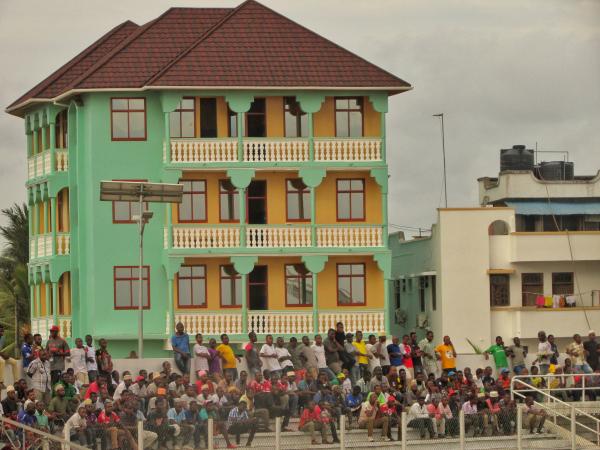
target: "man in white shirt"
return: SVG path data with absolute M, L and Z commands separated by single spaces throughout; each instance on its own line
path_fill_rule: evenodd
M 372 374 L 376 367 L 381 367 L 380 354 L 377 347 L 377 338 L 373 335 L 369 335 L 367 345 L 366 343 L 367 353 L 369 356 L 369 370 Z
M 201 333 L 196 334 L 196 343 L 193 348 L 194 360 L 194 374 L 202 370 L 208 372 L 209 370 L 209 364 L 210 354 L 207 347 L 203 345 L 203 337 Z
M 433 426 L 433 422 L 425 404 L 425 399 L 423 396 L 419 396 L 416 402 L 410 407 L 407 418 L 408 422 L 407 426 L 419 431 L 421 439 L 425 438 L 426 430 L 429 434 L 430 439 L 436 437 Z
M 98 369 L 96 357 L 96 351 L 93 345 L 93 337 L 89 334 L 85 336 L 85 340 L 86 344 L 84 348 L 86 355 L 86 365 L 89 381 L 91 382 L 96 380 L 98 373 Z
M 70 352 L 70 358 L 72 365 L 76 382 L 78 388 L 89 385 L 89 381 L 87 365 L 87 353 L 83 345 L 83 342 L 81 338 L 77 338 L 75 341 L 75 348 L 72 348 Z
M 552 347 L 548 341 L 546 335 L 545 331 L 539 331 L 538 334 L 538 341 L 539 339 L 538 348 L 538 354 L 537 354 L 539 366 L 540 374 L 544 375 L 548 374 L 550 363 L 550 359 L 553 354 Z
M 279 363 L 281 367 L 282 373 L 286 373 L 289 370 L 294 370 L 293 364 L 291 360 L 291 355 L 288 350 L 284 345 L 284 341 L 283 337 L 278 337 L 276 341 L 276 345 L 275 350 L 277 354 Z
M 375 352 L 379 354 L 379 359 L 384 375 L 388 374 L 390 367 L 390 360 L 386 342 L 386 335 L 381 335 L 375 347 Z
M 132 378 L 131 374 L 127 374 L 123 376 L 123 382 L 119 383 L 113 395 L 113 400 L 115 401 L 120 400 L 122 394 L 125 390 L 129 390 L 130 387 L 132 383 Z
M 473 429 L 473 437 L 476 437 L 478 434 L 483 433 L 483 415 L 478 412 L 477 405 L 478 400 L 477 396 L 473 395 L 462 405 L 462 410 L 465 416 L 465 430 L 468 430 L 471 426 Z
M 325 372 L 330 380 L 336 377 L 336 375 L 328 366 L 326 361 L 326 357 L 325 348 L 323 344 L 322 337 L 321 335 L 316 335 L 315 340 L 311 347 L 317 360 L 317 367 L 319 372 Z
M 267 335 L 265 344 L 262 347 L 259 353 L 261 359 L 262 365 L 263 370 L 269 370 L 271 374 L 276 373 L 280 373 L 282 368 L 278 358 L 277 352 L 273 344 L 273 339 L 272 335 Z
M 86 429 L 87 424 L 86 417 L 86 410 L 85 406 L 81 405 L 78 408 L 77 412 L 70 417 L 65 424 L 64 428 L 65 440 L 70 441 L 78 441 L 79 444 L 83 446 L 87 446 Z

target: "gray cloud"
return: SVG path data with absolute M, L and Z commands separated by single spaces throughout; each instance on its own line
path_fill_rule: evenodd
M 435 208 L 440 206 L 441 158 L 439 126 L 431 114 L 445 112 L 450 206 L 469 206 L 477 203 L 476 177 L 498 173 L 498 149 L 517 143 L 548 149 L 568 149 L 579 173 L 595 173 L 600 164 L 600 2 L 547 0 L 454 0 L 448 1 L 418 0 L 309 0 L 297 1 L 265 0 L 267 5 L 412 83 L 415 90 L 391 98 L 388 119 L 388 151 L 391 176 L 390 191 L 390 222 L 397 224 L 428 227 L 435 219 Z M 164 1 L 124 0 L 120 2 L 59 0 L 50 2 L 35 0 L 0 2 L 0 104 L 5 106 L 116 24 L 127 19 L 142 23 L 155 17 L 171 6 L 194 6 L 237 5 L 238 1 Z M 25 199 L 25 141 L 22 120 L 3 114 L 0 118 L 0 206 Z

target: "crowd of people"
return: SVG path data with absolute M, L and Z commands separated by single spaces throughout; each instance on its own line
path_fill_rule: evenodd
M 564 399 L 578 399 L 577 377 L 563 375 L 571 373 L 593 373 L 586 382 L 588 396 L 593 400 L 600 392 L 599 345 L 592 330 L 584 343 L 578 334 L 565 350 L 567 357 L 559 366 L 558 350 L 551 335 L 540 332 L 538 350 L 533 366 L 526 364 L 527 350 L 516 336 L 508 347 L 499 336 L 482 355 L 493 358 L 496 367 L 457 368 L 457 354 L 449 335 L 436 345 L 431 330 L 419 341 L 415 332 L 401 338 L 370 335 L 365 339 L 361 331 L 348 333 L 341 322 L 324 337 L 320 336 L 284 339 L 267 335 L 264 343 L 259 344 L 255 332 L 249 333 L 247 342 L 238 347 L 232 346 L 226 334 L 205 341 L 200 333 L 192 340 L 180 322 L 171 340 L 174 362 L 180 373 L 173 371 L 170 361 L 164 361 L 160 371 L 115 372 L 107 341 L 100 338 L 95 346 L 93 337 L 77 338 L 71 348 L 60 335 L 58 327 L 51 327 L 48 341 L 43 345 L 41 335 L 26 335 L 21 350 L 25 377 L 8 386 L 0 404 L 2 416 L 53 433 L 64 433 L 66 438 L 92 448 L 100 440 L 103 449 L 137 449 L 138 438 L 144 440 L 144 447 L 173 448 L 200 448 L 208 446 L 208 422 L 212 419 L 214 436 L 221 435 L 229 448 L 236 448 L 244 434 L 245 446 L 251 446 L 256 432 L 272 432 L 274 418 L 280 417 L 283 433 L 294 428 L 309 435 L 312 445 L 337 442 L 341 416 L 350 428 L 364 429 L 368 440 L 376 440 L 374 429 L 381 430 L 381 440 L 401 439 L 403 412 L 407 413 L 406 424 L 423 438 L 439 439 L 459 435 L 459 412 L 464 411 L 466 432 L 476 436 L 515 433 L 518 397 L 511 398 L 511 377 L 521 375 L 516 385 L 546 388 Z M 536 401 L 537 391 L 531 391 L 523 401 L 524 423 L 531 433 L 542 433 L 546 414 Z M 12 358 L 1 352 L 2 369 Z M 143 436 L 138 436 L 138 420 L 143 422 Z M 14 438 L 19 439 L 20 429 L 14 428 Z M 0 344 L 4 344 L 3 331 L 0 327 Z

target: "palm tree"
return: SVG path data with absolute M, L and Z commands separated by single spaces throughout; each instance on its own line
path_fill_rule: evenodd
M 10 342 L 11 337 L 18 337 L 18 331 L 24 325 L 29 323 L 30 314 L 28 272 L 27 266 L 29 253 L 28 230 L 28 208 L 26 204 L 19 205 L 15 203 L 13 206 L 1 210 L 2 215 L 7 219 L 7 225 L 0 227 L 0 236 L 5 240 L 5 246 L 0 255 L 0 323 L 4 324 L 7 332 L 7 338 Z M 15 330 L 15 311 L 18 319 Z

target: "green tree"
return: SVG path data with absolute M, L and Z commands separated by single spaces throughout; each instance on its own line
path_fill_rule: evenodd
M 0 322 L 5 326 L 9 342 L 13 340 L 22 326 L 29 323 L 30 311 L 28 272 L 27 266 L 29 250 L 28 233 L 28 208 L 26 204 L 16 205 L 0 210 L 8 224 L 0 227 L 0 236 L 4 239 L 5 245 L 0 256 Z M 17 328 L 15 331 L 15 304 L 18 320 Z

